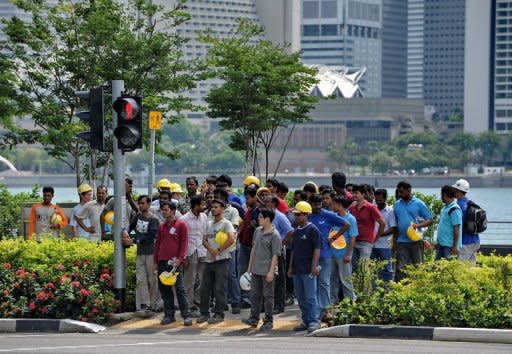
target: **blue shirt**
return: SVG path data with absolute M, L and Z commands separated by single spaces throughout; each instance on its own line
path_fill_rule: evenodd
M 332 228 L 338 228 L 338 230 L 346 223 L 345 219 L 333 212 L 323 209 L 321 209 L 319 213 L 313 213 L 308 216 L 308 220 L 316 226 L 319 230 L 321 238 L 321 249 L 320 258 L 332 258 L 331 247 L 328 240 L 329 233 Z
M 233 193 L 230 193 L 228 196 L 228 202 L 235 202 L 241 206 L 243 203 L 240 197 Z
M 292 245 L 292 273 L 295 275 L 303 275 L 310 274 L 312 264 L 314 249 L 320 249 L 321 243 L 319 231 L 317 227 L 309 222 L 306 226 L 297 228 L 293 234 Z
M 285 215 L 276 209 L 274 209 L 275 215 L 272 223 L 278 232 L 282 242 L 286 236 L 286 235 L 294 230 L 291 225 L 290 221 L 288 219 Z
M 480 243 L 479 235 L 477 234 L 473 234 L 466 231 L 463 226 L 462 240 L 462 244 L 469 244 Z M 469 200 L 469 199 L 465 197 L 457 200 L 457 203 L 461 209 L 462 213 L 462 224 L 465 225 L 467 221 L 467 208 Z
M 432 216 L 431 213 L 423 201 L 413 196 L 411 200 L 408 203 L 401 199 L 394 203 L 394 211 L 397 222 L 398 230 L 398 242 L 408 243 L 412 242 L 407 235 L 407 229 L 411 223 L 419 223 L 419 216 L 425 220 L 432 220 Z
M 462 213 L 460 208 L 455 200 L 449 204 L 446 204 L 441 211 L 437 232 L 437 242 L 442 246 L 449 247 L 453 247 L 453 231 L 455 227 L 459 227 L 459 235 L 457 247 L 460 249 L 462 246 Z
M 354 238 L 358 236 L 359 232 L 358 233 L 357 221 L 355 217 L 349 212 L 347 211 L 346 215 L 344 217 L 350 224 L 349 230 L 345 231 L 344 236 L 346 243 L 346 247 L 340 250 L 335 249 L 331 247 L 331 252 L 334 258 L 340 259 L 344 257 L 349 246 L 351 238 Z

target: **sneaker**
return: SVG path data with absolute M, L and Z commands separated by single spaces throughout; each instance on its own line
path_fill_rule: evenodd
M 223 316 L 219 314 L 215 314 L 215 315 L 209 318 L 208 321 L 209 324 L 216 324 L 220 323 L 224 321 L 224 317 Z
M 207 315 L 201 315 L 200 317 L 196 319 L 196 323 L 199 324 L 206 322 L 210 319 L 209 318 Z
M 195 318 L 199 318 L 201 315 L 199 311 L 197 310 L 193 310 L 195 311 L 191 311 L 190 316 L 190 317 Z
M 308 333 L 311 333 L 319 329 L 320 329 L 320 324 L 318 323 L 311 323 L 307 329 Z
M 187 317 L 185 318 L 184 319 L 184 326 L 191 326 L 192 324 L 192 319 L 191 317 Z
M 234 306 L 232 304 L 231 313 L 234 314 L 239 314 L 241 313 L 241 309 L 238 305 Z
M 169 316 L 166 315 L 161 321 L 160 324 L 162 325 L 166 325 L 174 322 L 177 320 L 173 317 Z
M 288 296 L 285 301 L 285 306 L 293 306 L 295 302 L 294 301 L 294 297 L 292 296 Z
M 258 329 L 263 332 L 263 331 L 267 331 L 273 329 L 273 323 L 269 321 L 265 321 L 267 322 L 264 322 L 262 326 Z
M 241 320 L 241 322 L 251 327 L 252 327 L 256 328 L 259 322 L 258 320 L 252 318 L 246 319 L 245 318 Z
M 301 322 L 299 325 L 294 327 L 293 330 L 295 332 L 304 331 L 308 330 L 308 326 L 307 326 L 303 323 Z
M 244 309 L 250 309 L 251 307 L 251 303 L 247 301 L 242 301 L 241 308 Z

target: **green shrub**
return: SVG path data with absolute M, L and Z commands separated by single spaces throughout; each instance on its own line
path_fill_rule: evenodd
M 8 239 L 0 241 L 0 290 L 0 317 L 9 318 L 28 317 L 35 318 L 69 318 L 99 323 L 103 322 L 108 314 L 114 311 L 118 305 L 114 298 L 113 279 L 114 249 L 112 242 L 92 243 L 82 239 L 68 241 L 47 236 L 40 242 L 17 239 Z M 135 271 L 135 247 L 126 251 L 127 307 L 132 310 L 134 306 Z
M 8 188 L 4 185 L 0 184 L 0 239 L 3 237 L 7 237 L 16 236 L 19 232 L 20 234 L 22 229 L 21 210 L 21 205 L 25 202 L 35 202 L 41 199 L 38 193 L 39 189 L 39 186 L 35 185 L 30 193 L 19 193 L 14 195 L 9 192 Z
M 444 326 L 498 328 L 512 328 L 512 291 L 511 287 L 512 267 L 512 256 L 502 257 L 493 256 L 489 257 L 480 256 L 479 261 L 482 265 L 474 268 L 467 262 L 450 261 L 430 262 L 417 267 L 411 266 L 406 269 L 407 278 L 399 283 L 392 282 L 385 288 L 379 285 L 371 292 L 359 294 L 357 302 L 345 300 L 339 304 L 336 324 L 358 323 L 371 324 L 390 324 L 424 326 Z

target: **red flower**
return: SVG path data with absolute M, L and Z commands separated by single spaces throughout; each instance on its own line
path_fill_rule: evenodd
M 88 318 L 85 316 L 81 318 L 81 321 L 86 322 L 88 322 Z
M 60 284 L 62 285 L 70 278 L 65 274 L 61 276 L 60 280 Z
M 72 281 L 71 284 L 73 287 L 78 288 L 80 287 L 80 283 L 77 281 Z
M 54 298 L 54 294 L 51 292 L 49 292 L 47 293 L 48 299 L 53 299 Z
M 110 279 L 110 275 L 106 273 L 104 273 L 100 275 L 100 279 L 101 281 L 105 281 Z
M 14 290 L 15 289 L 19 289 L 20 287 L 19 283 L 17 282 L 16 281 L 13 285 Z
M 92 309 L 92 313 L 96 315 L 97 314 L 99 313 L 99 309 L 97 307 L 93 307 Z
M 47 307 L 46 306 L 42 306 L 44 307 L 40 308 L 40 310 L 39 310 L 41 314 L 47 314 L 49 312 Z
M 7 297 L 9 295 L 9 291 L 6 289 L 3 290 L 3 295 Z
M 90 295 L 90 292 L 84 288 L 80 289 L 80 295 L 85 297 L 86 296 Z
M 47 285 L 46 284 L 47 288 L 55 289 L 55 285 L 51 282 L 50 281 Z
M 47 295 L 45 291 L 41 291 L 37 296 L 37 299 L 40 301 L 45 301 L 47 299 Z
M 58 264 L 57 266 L 56 264 L 56 269 L 60 271 L 61 271 L 65 270 L 65 266 L 62 264 Z
M 24 269 L 21 268 L 17 270 L 16 273 L 19 277 L 23 277 L 25 274 L 25 273 Z
M 29 305 L 30 310 L 33 311 L 38 307 L 36 305 L 32 300 Z
M 9 263 L 4 263 L 3 265 L 4 269 L 11 269 L 12 267 L 13 266 Z

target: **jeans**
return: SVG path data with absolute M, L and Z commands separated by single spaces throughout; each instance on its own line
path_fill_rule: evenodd
M 332 264 L 332 258 L 319 258 L 319 266 L 321 267 L 318 278 L 317 290 L 317 294 L 318 302 L 319 306 L 320 316 L 322 316 L 330 304 L 330 280 Z
M 273 322 L 274 295 L 274 291 L 275 279 L 270 283 L 265 280 L 266 276 L 252 274 L 251 279 L 251 318 L 255 320 L 259 320 L 262 306 L 263 305 L 265 316 L 264 322 Z
M 200 291 L 201 298 L 200 307 L 200 311 L 202 315 L 207 316 L 209 315 L 210 296 L 213 290 L 215 301 L 215 307 L 214 312 L 219 315 L 224 316 L 224 314 L 226 303 L 226 298 L 225 285 L 227 278 L 229 263 L 229 259 L 225 259 L 214 262 L 205 264 Z
M 240 290 L 239 279 L 237 269 L 237 253 L 234 249 L 231 253 L 231 257 L 229 260 L 228 272 L 227 276 L 227 280 L 225 284 L 225 292 L 227 295 L 227 303 L 231 304 L 232 307 L 240 307 L 241 295 Z
M 317 277 L 314 277 L 309 274 L 300 274 L 298 275 L 293 275 L 294 285 L 296 297 L 301 311 L 301 316 L 303 324 L 309 326 L 312 324 L 319 324 L 319 310 L 317 298 Z
M 463 244 L 461 249 L 459 250 L 458 255 L 458 259 L 461 261 L 468 261 L 472 263 L 474 265 L 476 265 L 476 257 L 477 253 L 480 248 L 480 243 L 476 242 L 478 243 L 467 244 Z
M 250 260 L 251 247 L 249 246 L 244 245 L 240 245 L 240 247 L 238 255 L 238 275 L 239 279 L 247 270 L 248 268 L 249 258 Z M 241 290 L 241 300 L 245 302 L 250 303 L 250 299 L 251 295 L 250 291 Z
M 401 271 L 403 267 L 409 264 L 419 264 L 423 263 L 423 240 L 413 242 L 401 242 L 397 243 L 397 253 L 396 276 L 396 280 L 397 282 L 404 278 L 405 274 Z
M 357 272 L 359 261 L 361 260 L 370 259 L 373 248 L 373 244 L 363 241 L 356 241 L 353 251 L 352 256 L 352 269 Z
M 286 279 L 285 263 L 284 256 L 280 255 L 277 260 L 278 270 L 278 274 L 275 278 L 274 303 L 275 308 L 280 311 L 285 311 L 285 299 L 286 295 L 285 286 Z
M 388 261 L 385 265 L 379 272 L 379 276 L 383 281 L 388 282 L 393 280 L 394 274 L 393 268 L 392 259 L 391 249 L 387 248 L 373 248 L 371 256 L 371 259 L 376 259 L 380 261 Z
M 190 315 L 186 294 L 183 282 L 183 268 L 181 265 L 177 270 L 178 273 L 177 280 L 174 286 L 163 285 L 159 280 L 159 288 L 164 304 L 164 312 L 165 316 L 169 316 L 174 318 L 175 314 L 174 298 L 173 287 L 174 287 L 178 301 L 181 314 L 182 317 L 185 318 L 189 317 Z M 167 261 L 158 261 L 158 274 L 160 275 L 162 272 L 171 270 L 171 267 L 167 263 Z
M 141 304 L 151 308 L 155 309 L 158 296 L 157 279 L 153 271 L 154 256 L 152 255 L 137 255 L 136 260 L 136 308 L 137 310 L 141 309 Z
M 335 276 L 337 281 L 331 285 L 331 296 L 336 296 L 331 299 L 334 304 L 336 304 L 339 302 L 338 293 L 339 289 L 338 289 L 340 282 L 343 290 L 343 297 L 348 298 L 354 301 L 357 299 L 354 290 L 352 279 L 352 267 L 351 263 L 344 263 L 343 258 L 338 259 L 333 256 L 332 261 L 332 268 L 333 276 Z
M 438 244 L 437 246 L 436 244 L 436 253 L 435 260 L 438 261 L 444 258 L 445 259 L 449 260 L 452 258 L 451 251 L 452 247 L 450 246 L 443 246 Z

